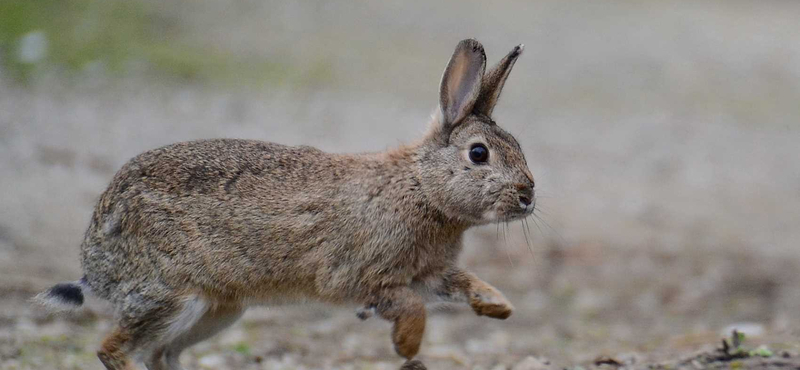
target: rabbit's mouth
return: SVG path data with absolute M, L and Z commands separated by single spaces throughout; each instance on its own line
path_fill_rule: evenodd
M 520 200 L 515 207 L 509 207 L 510 209 L 506 210 L 503 214 L 501 218 L 506 221 L 515 221 L 527 217 L 533 213 L 534 209 L 534 203 L 526 203 Z
M 486 223 L 509 222 L 523 219 L 533 214 L 536 205 L 534 192 L 531 189 L 526 191 L 520 191 L 514 187 L 495 183 L 493 183 L 485 189 L 485 196 L 491 201 L 480 216 L 480 223 Z
M 506 202 L 500 201 L 496 202 L 494 206 L 489 210 L 483 213 L 482 218 L 484 222 L 492 223 L 493 222 L 507 222 L 521 220 L 533 214 L 535 207 L 535 202 L 526 202 L 522 200 L 519 200 L 515 203 L 510 201 Z
M 535 201 L 533 202 L 527 202 L 521 201 L 520 200 L 519 205 L 522 211 L 521 218 L 527 217 L 533 213 L 535 208 Z

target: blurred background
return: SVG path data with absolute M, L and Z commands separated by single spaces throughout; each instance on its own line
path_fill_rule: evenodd
M 110 325 L 107 314 L 91 310 L 72 317 L 54 317 L 28 306 L 28 297 L 53 283 L 80 278 L 78 249 L 95 201 L 123 162 L 143 151 L 177 141 L 219 137 L 236 137 L 315 146 L 328 151 L 379 151 L 419 137 L 438 101 L 438 81 L 457 41 L 474 36 L 484 44 L 491 65 L 520 42 L 526 45 L 495 112 L 495 120 L 519 139 L 536 179 L 540 210 L 527 229 L 515 223 L 506 230 L 491 226 L 470 231 L 461 263 L 504 291 L 518 310 L 505 322 L 476 317 L 464 306 L 432 313 L 421 355 L 430 368 L 520 369 L 589 366 L 604 355 L 635 366 L 673 359 L 713 346 L 733 324 L 777 350 L 797 351 L 800 345 L 800 80 L 800 2 L 790 1 L 455 1 L 422 2 L 199 0 L 1 0 L 0 5 L 0 369 L 100 369 L 93 352 Z M 388 322 L 357 320 L 352 307 L 255 308 L 230 330 L 184 354 L 183 363 L 193 368 L 304 369 L 394 369 L 401 363 L 391 350 Z

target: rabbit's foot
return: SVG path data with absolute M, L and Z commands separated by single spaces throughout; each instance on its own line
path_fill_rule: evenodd
M 426 312 L 423 298 L 416 292 L 405 286 L 386 289 L 378 292 L 374 299 L 376 303 L 376 313 L 383 318 L 394 323 L 391 336 L 395 351 L 401 356 L 409 360 L 413 358 L 419 351 L 423 336 L 426 322 Z
M 487 284 L 487 285 L 474 290 L 469 294 L 469 303 L 477 315 L 500 319 L 506 319 L 511 315 L 514 309 L 513 305 L 509 302 L 501 292 Z
M 395 321 L 392 332 L 392 340 L 394 344 L 395 351 L 401 356 L 411 360 L 418 352 L 421 344 L 425 326 L 424 305 L 418 316 L 412 312 L 400 317 Z
M 421 361 L 417 360 L 408 360 L 401 366 L 400 370 L 427 370 L 427 368 Z

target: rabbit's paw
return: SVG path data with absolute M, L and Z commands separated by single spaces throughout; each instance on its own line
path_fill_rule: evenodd
M 512 304 L 506 299 L 502 293 L 490 286 L 485 286 L 470 293 L 469 300 L 470 305 L 476 313 L 477 315 L 500 319 L 506 319 L 511 315 L 514 309 Z

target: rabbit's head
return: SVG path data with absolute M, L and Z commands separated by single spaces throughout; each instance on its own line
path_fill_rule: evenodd
M 485 71 L 486 58 L 482 45 L 475 40 L 469 39 L 460 42 L 445 70 L 441 81 L 439 105 L 425 141 L 427 149 L 423 154 L 420 163 L 422 167 L 422 180 L 427 188 L 432 190 L 428 194 L 437 207 L 449 216 L 471 224 L 481 224 L 514 220 L 530 215 L 534 208 L 534 180 L 519 144 L 513 136 L 499 127 L 491 118 L 491 114 L 511 69 L 522 51 L 522 45 L 516 47 L 489 71 Z

